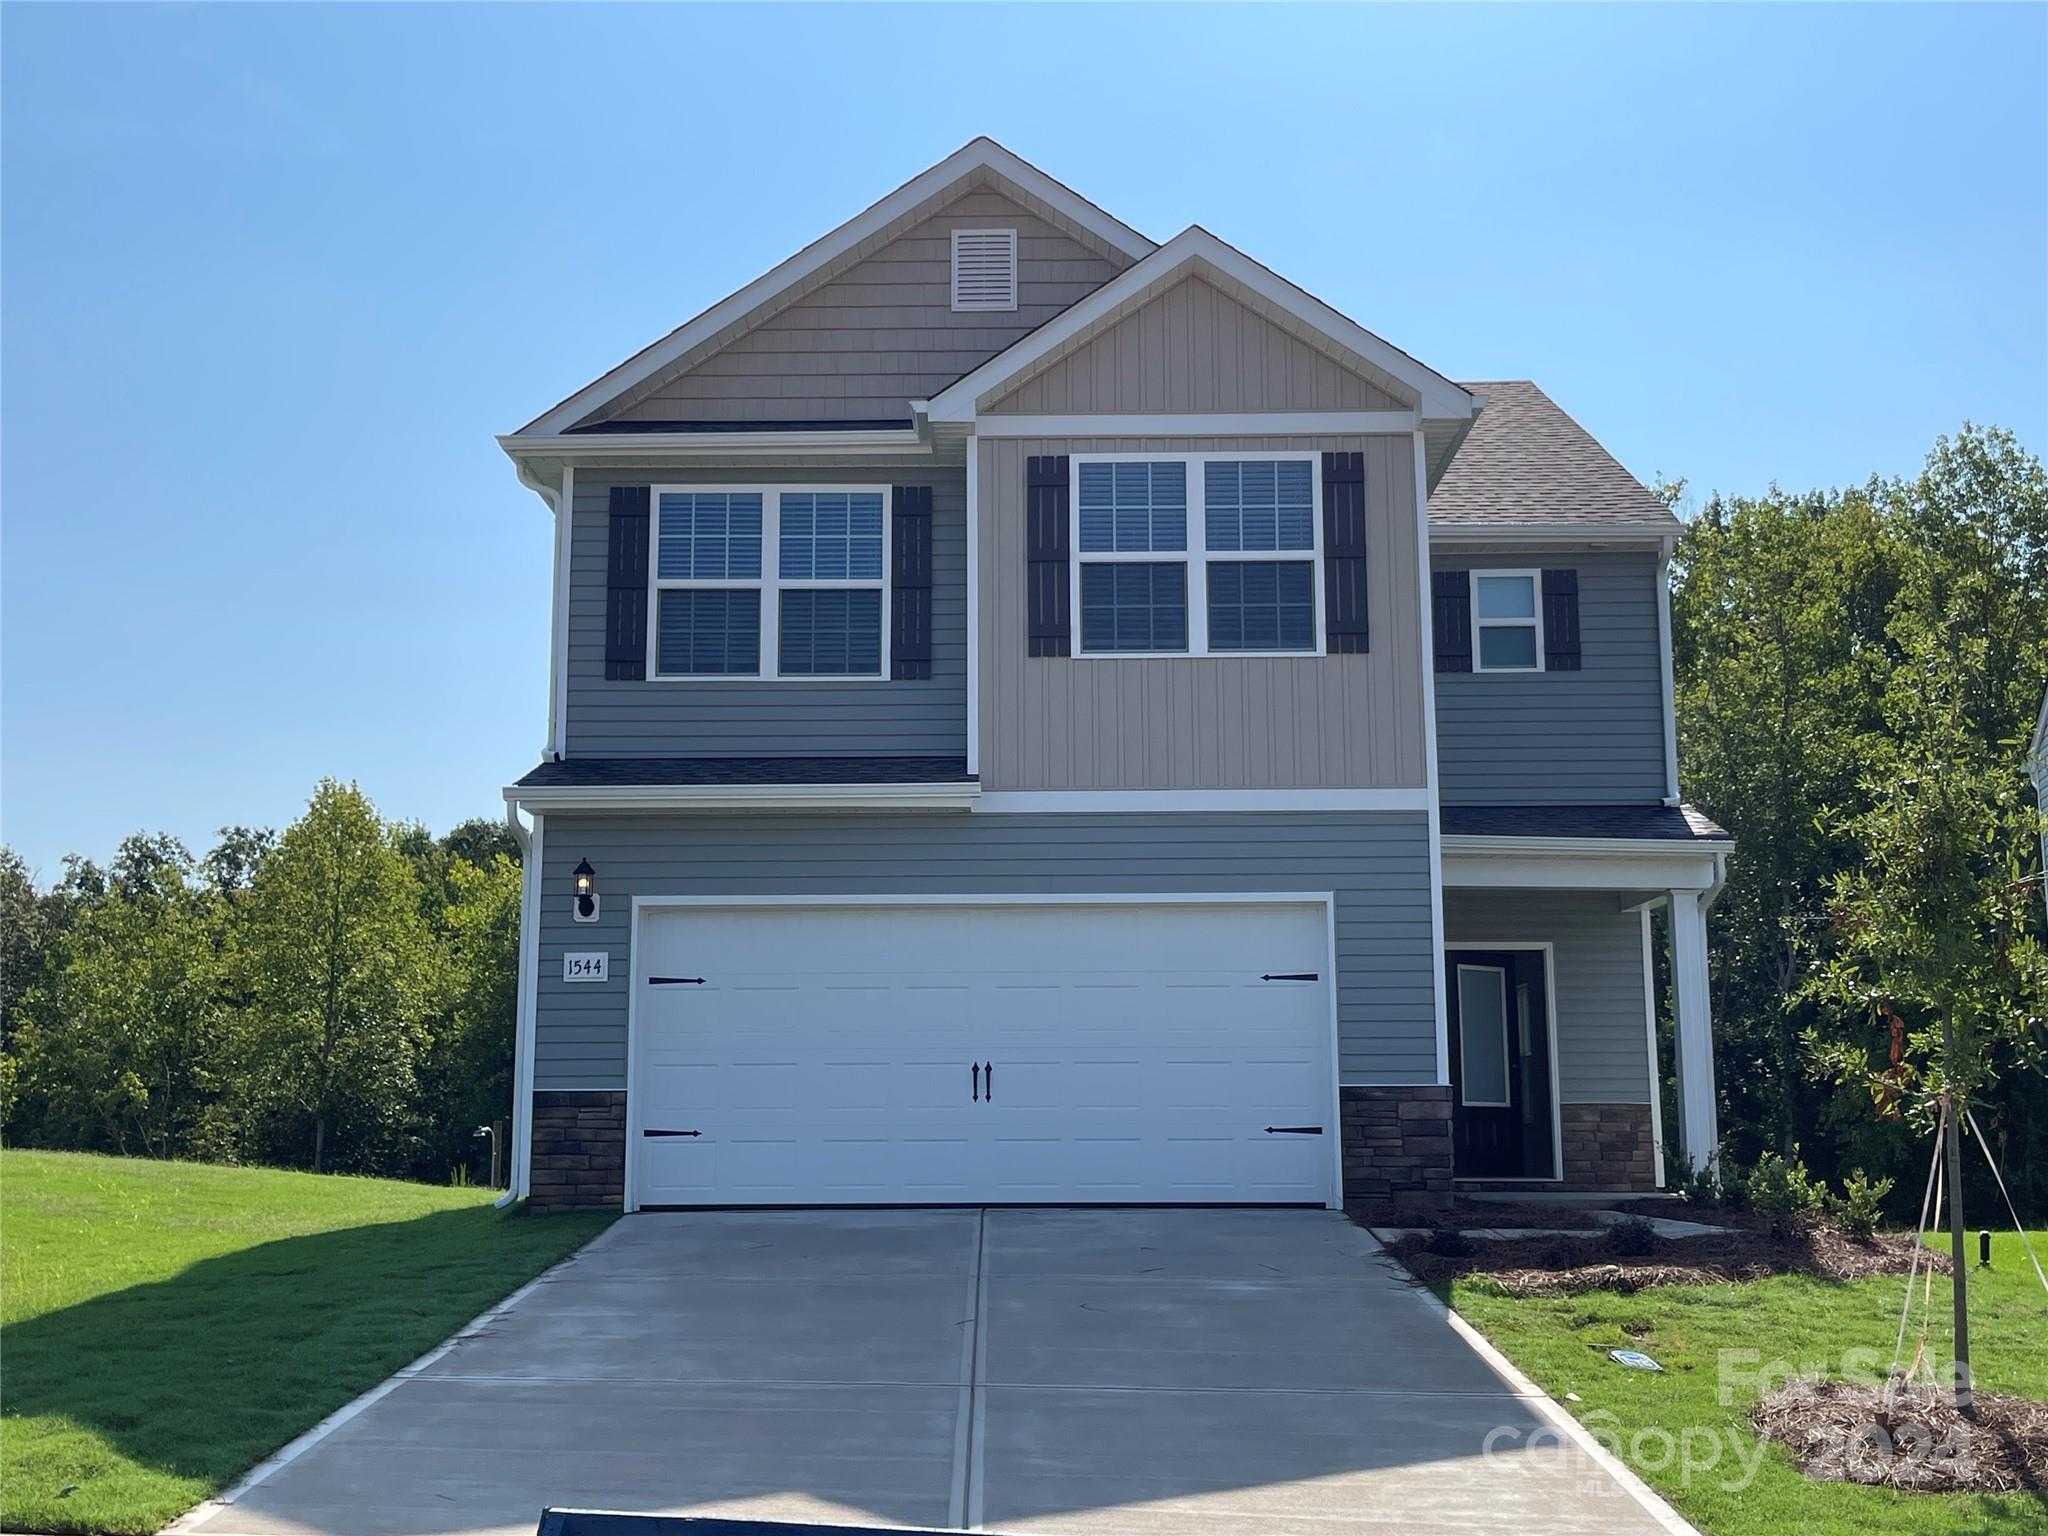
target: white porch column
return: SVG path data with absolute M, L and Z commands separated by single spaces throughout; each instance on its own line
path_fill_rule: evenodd
M 1704 1167 L 1719 1145 L 1706 933 L 1706 892 L 1694 889 L 1674 889 L 1669 892 L 1676 1059 L 1682 1147 L 1687 1164 L 1695 1170 Z

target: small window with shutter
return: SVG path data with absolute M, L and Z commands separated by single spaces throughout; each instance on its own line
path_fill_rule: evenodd
M 1015 311 L 1018 307 L 1017 236 L 1016 229 L 961 229 L 951 232 L 951 309 L 956 312 L 981 311 Z

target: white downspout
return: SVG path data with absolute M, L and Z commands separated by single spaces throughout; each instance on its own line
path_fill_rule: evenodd
M 1660 680 L 1666 783 L 1664 802 L 1668 807 L 1681 804 L 1675 717 L 1675 677 L 1673 655 L 1670 580 L 1670 564 L 1675 541 L 1667 538 L 1661 544 L 1658 570 L 1657 609 L 1661 674 Z
M 501 1208 L 526 1197 L 529 1191 L 531 1148 L 531 1111 L 535 1025 L 537 1009 L 538 960 L 544 830 L 544 816 L 534 812 L 530 832 L 522 822 L 516 801 L 506 801 L 506 821 L 523 853 L 515 1017 L 515 1053 L 513 1095 L 511 1170 L 508 1190 L 495 1204 Z

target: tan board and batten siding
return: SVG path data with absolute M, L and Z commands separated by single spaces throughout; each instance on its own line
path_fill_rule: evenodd
M 982 783 L 990 790 L 1230 788 L 1420 788 L 1426 784 L 1413 437 L 1274 436 L 978 440 Z M 1026 460 L 1031 456 L 1101 452 L 1262 452 L 1303 449 L 1365 453 L 1371 650 L 1364 654 L 1294 658 L 1163 657 L 1033 658 L 1027 654 L 1025 511 Z
M 1066 349 L 1054 362 L 983 408 L 990 414 L 1388 410 L 1405 409 L 1403 402 L 1200 278 L 1190 277 L 1151 298 L 1118 321 Z
M 1001 191 L 984 181 L 902 219 L 814 278 L 794 300 L 766 320 L 742 321 L 696 348 L 647 383 L 588 419 L 638 422 L 909 420 L 911 400 L 928 398 L 1103 285 L 1130 264 L 1128 258 L 1016 189 Z M 1018 308 L 1013 312 L 952 312 L 950 287 L 951 233 L 957 228 L 1015 228 L 1018 235 Z

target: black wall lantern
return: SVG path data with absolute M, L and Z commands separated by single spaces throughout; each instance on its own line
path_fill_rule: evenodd
M 599 910 L 597 893 L 595 885 L 595 871 L 586 858 L 579 861 L 572 873 L 575 895 L 575 920 L 579 922 L 591 922 L 597 919 Z

